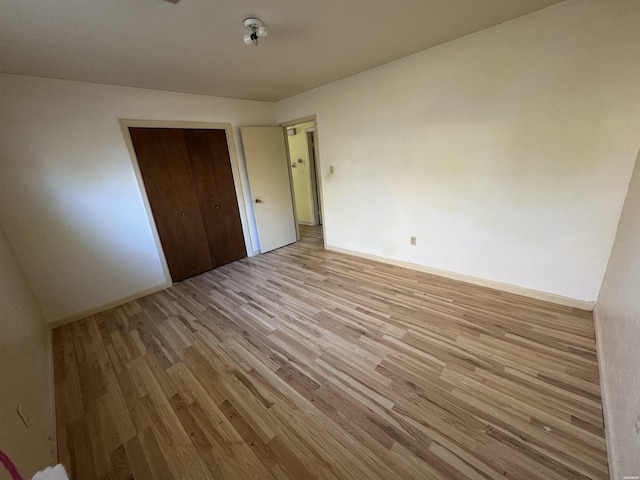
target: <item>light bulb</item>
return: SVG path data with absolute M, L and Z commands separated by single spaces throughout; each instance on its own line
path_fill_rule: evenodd
M 252 44 L 253 42 L 251 35 L 247 34 L 243 36 L 243 39 L 245 44 L 248 45 Z
M 257 29 L 257 35 L 262 38 L 267 36 L 267 28 L 263 26 L 262 26 Z

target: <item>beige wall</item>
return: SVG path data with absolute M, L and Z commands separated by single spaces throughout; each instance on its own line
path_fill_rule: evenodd
M 320 138 L 326 245 L 569 298 L 588 305 L 596 300 L 608 260 L 626 190 L 640 142 L 640 27 L 640 2 L 636 0 L 570 0 L 560 4 L 277 103 L 279 122 L 316 114 Z M 411 235 L 417 236 L 417 246 L 408 244 Z M 327 174 L 333 164 L 335 175 Z
M 291 126 L 290 128 L 296 128 L 296 134 L 292 136 L 288 136 L 289 151 L 291 163 L 295 163 L 295 167 L 290 166 L 294 189 L 294 196 L 296 207 L 296 213 L 297 221 L 301 223 L 314 224 L 315 220 L 313 209 L 313 205 L 311 185 L 311 177 L 309 167 L 309 158 L 307 146 L 305 129 L 311 128 L 315 125 L 314 121 Z M 298 159 L 302 159 L 302 163 L 298 163 Z
M 237 100 L 141 89 L 0 74 L 0 204 L 3 208 L 0 215 L 7 237 L 48 321 L 71 317 L 168 285 L 161 259 L 162 253 L 154 240 L 151 219 L 145 207 L 142 191 L 118 119 L 132 119 L 229 123 L 233 125 L 245 205 L 252 204 L 240 144 L 239 125 L 275 125 L 275 107 L 271 103 Z M 259 251 L 259 243 L 250 205 L 244 237 L 251 240 L 247 252 Z
M 605 407 L 605 414 L 612 479 L 632 478 L 640 474 L 640 157 L 638 158 L 618 228 L 615 242 L 595 311 L 598 353 Z
M 51 436 L 53 417 L 52 407 L 53 402 L 50 335 L 38 306 L 22 272 L 19 267 L 7 242 L 4 233 L 0 227 L 0 448 L 10 456 L 23 475 L 27 478 L 50 463 L 53 458 Z M 18 403 L 28 422 L 28 429 L 17 413 Z M 5 473 L 0 473 L 0 478 L 4 478 Z

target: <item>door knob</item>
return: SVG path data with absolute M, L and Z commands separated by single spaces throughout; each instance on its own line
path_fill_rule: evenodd
M 180 215 L 182 216 L 186 216 L 186 213 L 185 212 L 181 212 Z
M 255 201 L 255 203 L 263 203 L 263 202 L 262 200 L 257 198 Z
M 216 210 L 220 210 L 221 206 L 220 208 L 220 205 L 216 205 L 215 208 Z

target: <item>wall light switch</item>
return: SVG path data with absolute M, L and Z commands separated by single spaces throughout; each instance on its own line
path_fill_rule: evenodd
M 334 168 L 335 167 L 331 166 L 329 168 L 329 174 L 332 175 L 334 174 Z
M 415 236 L 411 236 L 410 239 L 410 245 L 414 246 L 416 245 L 417 237 Z

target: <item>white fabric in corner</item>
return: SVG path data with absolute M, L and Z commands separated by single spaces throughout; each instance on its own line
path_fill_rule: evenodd
M 39 472 L 34 476 L 33 475 L 32 480 L 70 480 L 63 466 L 59 464 L 58 466 L 48 468 L 43 471 Z

